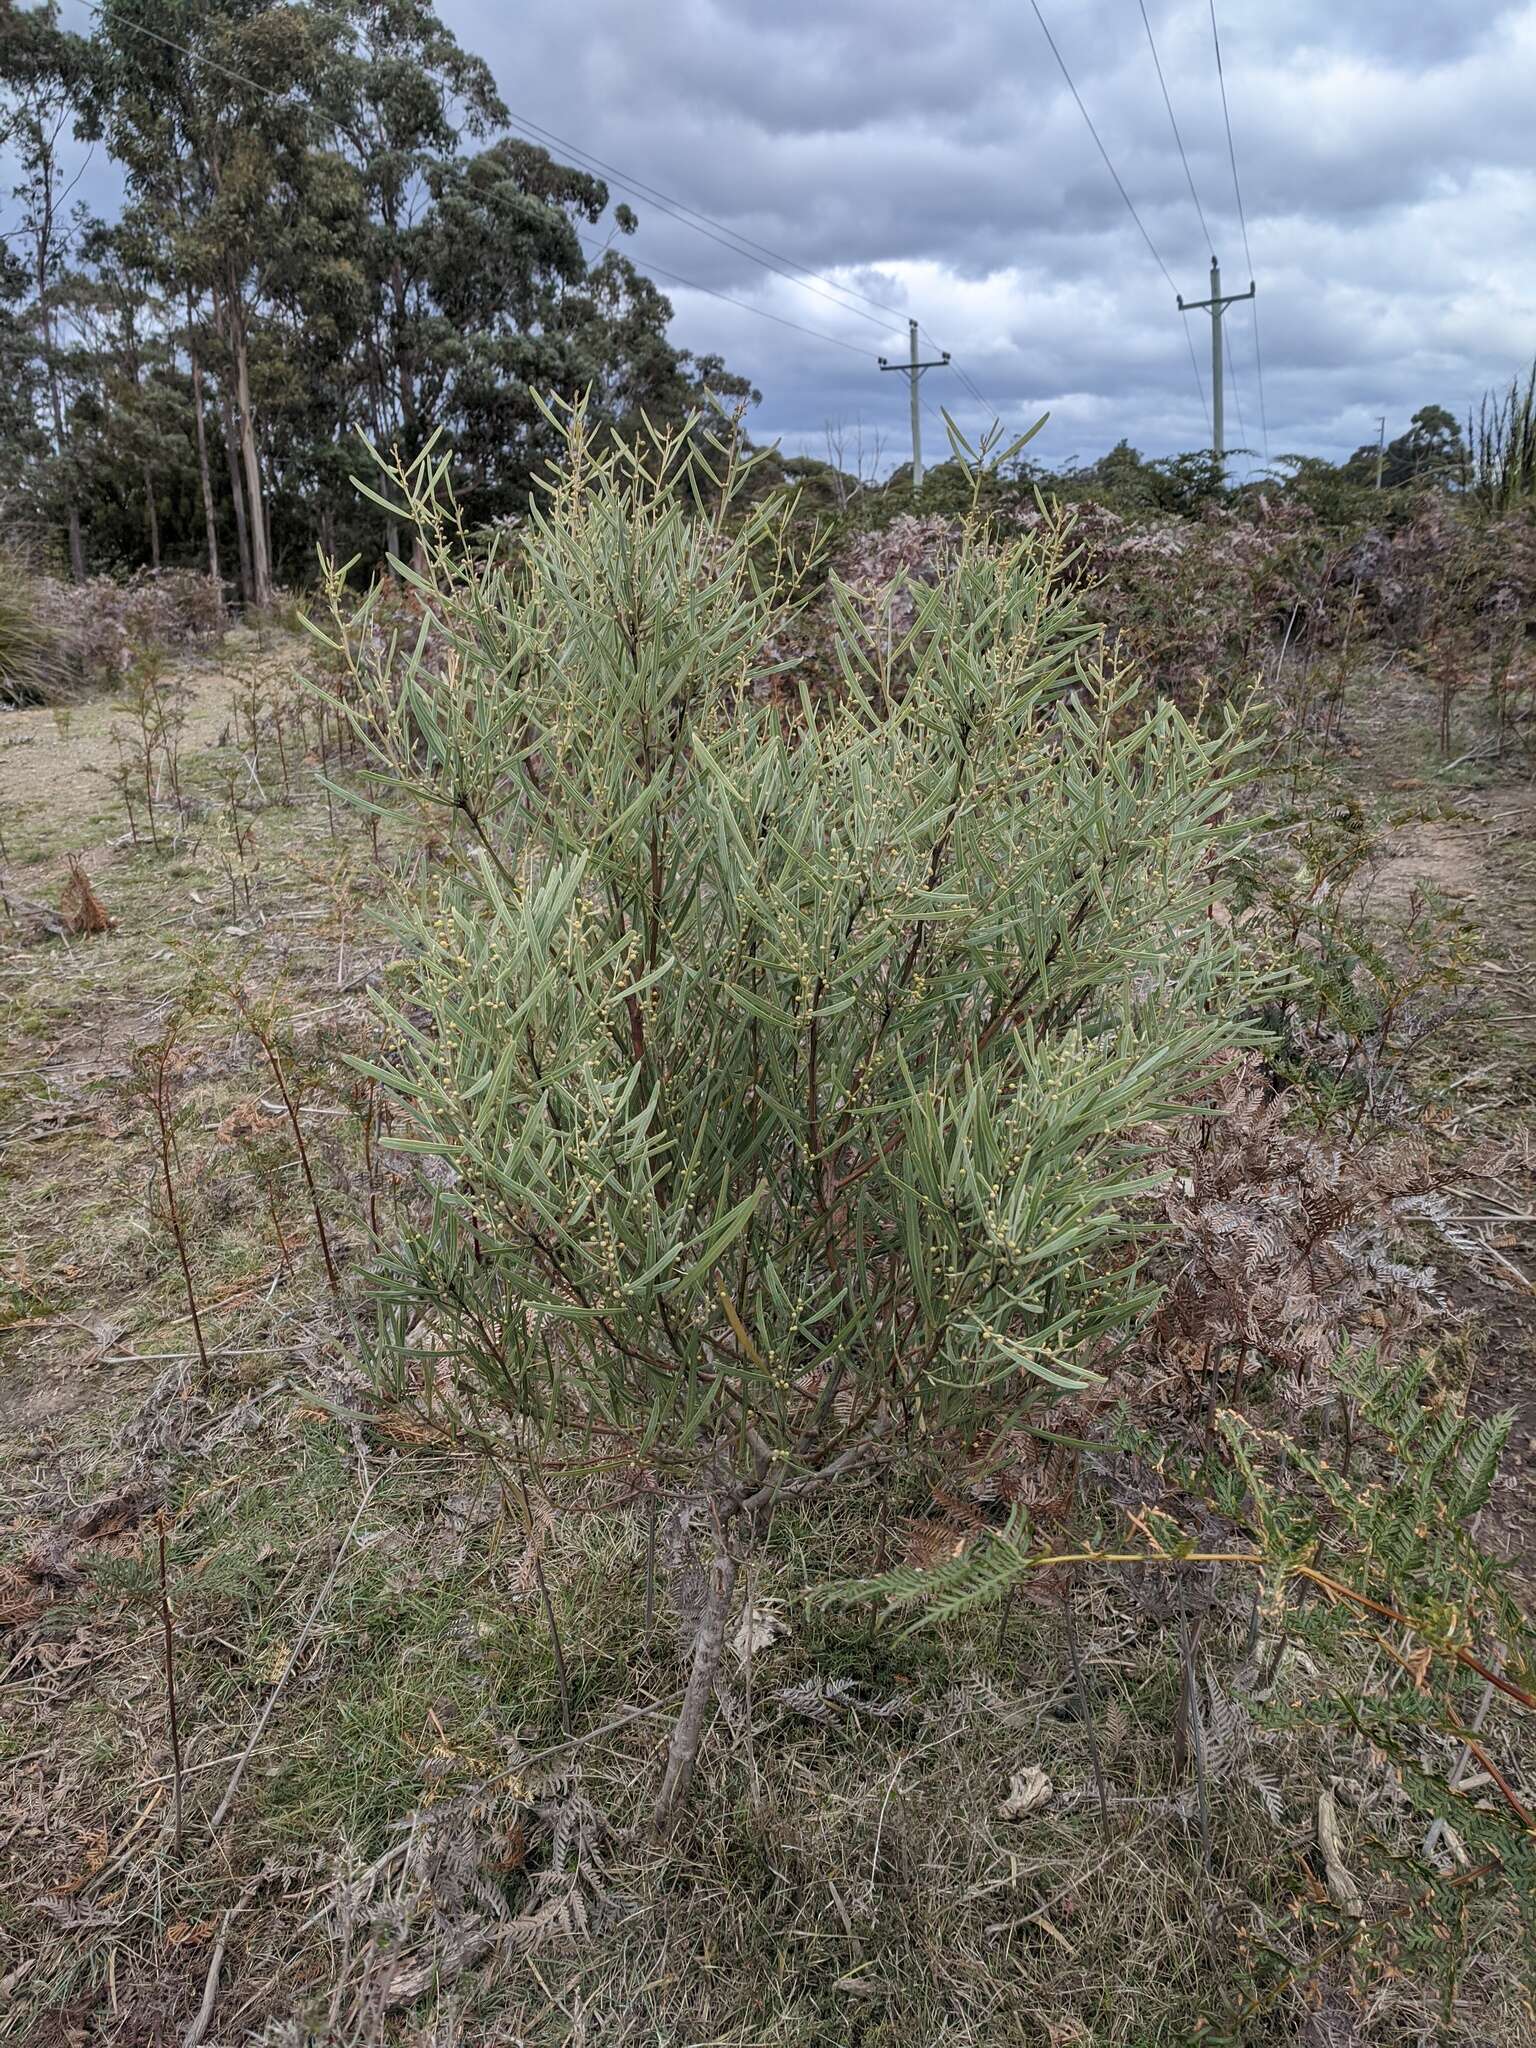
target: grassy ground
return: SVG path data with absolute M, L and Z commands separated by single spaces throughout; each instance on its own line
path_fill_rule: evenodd
M 1363 895 L 1367 909 L 1384 930 L 1399 927 L 1421 910 L 1465 922 L 1469 938 L 1469 984 L 1464 1010 L 1435 1046 L 1433 1086 L 1445 1108 L 1435 1122 L 1464 1164 L 1457 1191 L 1488 1250 L 1483 1257 L 1451 1266 L 1446 1275 L 1453 1306 L 1466 1319 L 1478 1362 L 1473 1401 L 1485 1412 L 1513 1408 L 1519 1419 L 1487 1535 L 1493 1547 L 1516 1563 L 1528 1579 L 1536 1565 L 1536 1295 L 1522 1277 L 1536 1273 L 1536 761 L 1517 748 L 1495 755 L 1478 705 L 1464 699 L 1453 728 L 1450 763 L 1438 748 L 1436 691 L 1431 679 L 1399 664 L 1356 682 L 1342 730 L 1343 752 L 1328 764 L 1342 786 L 1364 798 L 1375 814 L 1374 851 Z
M 8 715 L 0 732 L 0 823 L 13 916 L 0 966 L 7 1026 L 0 1109 L 6 1223 L 0 1253 L 0 2038 L 44 2044 L 280 2041 L 773 2044 L 1310 2042 L 1514 2043 L 1533 2038 L 1496 1945 L 1474 1960 L 1448 2013 L 1390 1971 L 1353 1992 L 1343 1959 L 1245 2012 L 1248 1988 L 1280 1981 L 1250 1945 L 1283 1955 L 1299 1897 L 1318 1893 L 1313 1786 L 1278 1737 L 1236 1746 L 1211 1781 L 1208 1843 L 1174 1746 L 1168 1588 L 1098 1589 L 1077 1605 L 1076 1636 L 1112 1804 L 1104 1819 L 1060 1601 L 1035 1601 L 913 1639 L 806 1603 L 806 1588 L 880 1565 L 929 1496 L 919 1472 L 774 1523 L 751 1570 L 751 1612 L 689 1815 L 665 1843 L 644 1825 L 683 1676 L 664 1592 L 648 1612 L 646 1513 L 615 1479 L 573 1478 L 526 1502 L 463 1443 L 368 1385 L 361 1277 L 369 1221 L 411 1197 L 339 1055 L 364 1044 L 382 944 L 372 920 L 392 852 L 318 794 L 310 763 L 260 752 L 254 779 L 239 771 L 241 702 L 282 701 L 298 644 L 273 641 L 190 671 L 181 764 L 194 823 L 161 850 L 131 843 L 109 778 L 120 703 Z M 1485 936 L 1483 998 L 1446 1054 L 1444 1140 L 1468 1148 L 1467 1217 L 1512 1267 L 1530 1258 L 1531 785 L 1510 762 L 1439 772 L 1414 684 L 1390 680 L 1353 708 L 1336 768 L 1382 810 L 1373 886 L 1386 917 L 1426 881 L 1460 902 Z M 1521 1454 L 1536 1453 L 1530 1293 L 1482 1256 L 1456 1277 L 1479 1357 L 1479 1399 L 1522 1405 Z M 172 1088 L 180 1116 L 173 1173 L 211 1370 L 199 1361 L 135 1054 L 184 1012 Z M 273 1073 L 227 993 L 274 993 L 283 1052 L 344 1288 L 332 1299 L 306 1185 Z M 35 904 L 56 904 L 75 850 L 115 923 L 97 937 L 51 936 Z M 1239 1663 L 1247 1619 L 1211 1592 L 1200 1618 L 1213 1671 Z M 1497 1541 L 1535 1555 L 1523 1473 L 1513 1467 L 1497 1506 Z M 1039 1769 L 1052 1783 L 1038 1807 L 1002 1817 L 1015 1777 Z M 1345 1830 L 1365 1827 L 1381 1788 L 1362 1781 Z M 167 1697 L 175 1689 L 181 1811 Z

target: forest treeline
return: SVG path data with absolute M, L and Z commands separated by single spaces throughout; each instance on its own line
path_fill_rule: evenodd
M 596 417 L 616 428 L 680 417 L 708 391 L 731 400 L 749 391 L 721 362 L 671 345 L 668 301 L 611 242 L 637 224 L 601 181 L 512 135 L 488 65 L 460 47 L 426 0 L 111 0 L 83 36 L 62 27 L 54 2 L 22 8 L 0 3 L 0 133 L 15 183 L 0 255 L 0 526 L 74 578 L 167 563 L 204 566 L 262 607 L 278 585 L 312 575 L 317 545 L 331 555 L 398 553 L 402 535 L 349 481 L 366 462 L 357 436 L 410 456 L 441 430 L 453 450 L 456 489 L 467 520 L 484 525 L 518 511 L 553 439 L 533 394 L 589 392 Z M 109 157 L 121 176 L 117 218 L 97 219 L 76 194 L 81 142 Z

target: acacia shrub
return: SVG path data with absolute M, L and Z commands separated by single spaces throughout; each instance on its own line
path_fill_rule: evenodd
M 694 1613 L 694 1670 L 661 1801 L 665 1813 L 686 1786 L 745 1534 L 766 1505 L 897 1453 L 913 1436 L 1007 1431 L 1092 1381 L 1099 1354 L 1147 1303 L 1131 1247 L 1136 1200 L 1159 1179 L 1161 1146 L 1213 1055 L 1246 1041 L 1255 988 L 1230 920 L 1219 915 L 1241 746 L 1100 673 L 1096 629 L 1052 573 L 1060 554 L 1027 534 L 993 548 L 973 520 L 928 582 L 905 593 L 902 631 L 840 597 L 840 687 L 788 716 L 757 687 L 794 592 L 771 572 L 778 510 L 766 501 L 737 516 L 743 461 L 680 436 L 594 451 L 579 414 L 565 419 L 566 454 L 521 536 L 515 573 L 461 550 L 429 465 L 394 476 L 392 496 L 422 539 L 421 629 L 408 647 L 333 591 L 334 699 L 366 758 L 368 803 L 446 814 L 451 857 L 399 912 L 404 951 L 382 1011 L 391 1052 L 369 1070 L 403 1116 L 406 1146 L 437 1161 L 430 1209 L 381 1258 L 387 1349 L 409 1366 L 413 1328 L 429 1325 L 433 1361 L 539 1441 L 574 1432 L 643 1469 L 672 1503 L 677 1556 L 707 1530 L 713 1559 Z

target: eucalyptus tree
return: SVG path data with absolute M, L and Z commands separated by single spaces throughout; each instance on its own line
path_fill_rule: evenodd
M 138 498 L 143 511 L 143 536 L 152 570 L 162 566 L 160 496 L 185 473 L 190 457 L 188 401 L 174 362 L 174 327 L 158 288 L 154 252 L 123 223 L 111 228 L 97 222 L 82 234 L 81 251 L 89 280 L 88 300 L 82 293 L 82 322 L 88 341 L 87 359 L 94 365 L 101 418 L 107 428 L 98 451 L 98 462 L 120 475 L 122 499 Z
M 432 378 L 432 362 L 443 341 L 441 317 L 431 300 L 433 174 L 457 154 L 463 135 L 480 139 L 505 124 L 506 114 L 485 61 L 462 50 L 427 0 L 357 0 L 327 20 L 337 40 L 316 85 L 334 150 L 352 172 L 357 192 L 359 232 L 355 250 L 367 298 L 357 330 L 355 417 L 381 445 L 397 444 L 414 455 L 422 432 L 422 382 Z
M 70 370 L 74 347 L 68 324 L 74 286 L 68 261 L 77 224 L 69 206 L 71 187 L 63 150 L 77 111 L 82 71 L 82 40 L 60 29 L 53 0 L 25 12 L 8 7 L 0 16 L 0 74 L 5 86 L 0 105 L 0 143 L 14 156 L 20 175 L 11 195 L 19 203 L 11 251 L 24 265 L 30 297 L 27 318 L 32 329 L 46 412 L 45 494 L 59 502 L 67 530 L 71 571 L 77 581 L 85 574 L 79 483 L 71 431 Z
M 534 479 L 562 445 L 541 395 L 587 395 L 589 418 L 600 428 L 634 437 L 645 421 L 679 423 L 708 388 L 719 395 L 750 397 L 752 388 L 715 358 L 696 361 L 668 340 L 671 302 L 616 249 L 600 247 L 589 234 L 608 212 L 610 192 L 602 180 L 560 163 L 538 146 L 508 138 L 475 157 L 442 165 L 432 178 L 434 209 L 428 224 L 429 287 L 440 321 L 423 419 L 452 433 L 456 453 L 455 482 L 466 517 L 493 518 L 524 507 Z M 638 223 L 629 207 L 613 208 L 611 233 L 630 234 Z
M 28 271 L 6 242 L 0 240 L 0 518 L 8 527 L 16 517 L 37 467 L 46 455 L 46 441 L 38 425 L 38 366 L 27 314 Z
M 326 237 L 335 208 L 315 209 L 317 123 L 311 84 L 330 44 L 317 12 L 303 6 L 270 6 L 266 0 L 127 0 L 100 15 L 93 41 L 87 128 L 102 137 L 125 173 L 131 202 L 145 225 L 163 237 L 166 266 L 194 303 L 209 302 L 228 378 L 225 415 L 239 453 L 231 469 L 232 489 L 243 496 L 251 598 L 259 606 L 270 602 L 273 590 L 266 488 L 252 363 L 253 339 L 266 298 L 280 276 L 342 259 L 346 237 Z
M 579 291 L 566 296 L 563 313 L 565 327 L 579 351 L 584 368 L 583 385 L 591 392 L 597 411 L 629 438 L 644 431 L 645 421 L 681 421 L 707 398 L 758 403 L 761 395 L 746 379 L 730 371 L 721 356 L 679 351 L 667 336 L 673 309 L 667 296 L 619 250 L 610 247 L 590 269 Z
M 590 393 L 594 421 L 631 436 L 642 418 L 679 420 L 704 386 L 746 394 L 715 359 L 696 362 L 668 341 L 668 300 L 595 232 L 629 233 L 636 222 L 601 180 L 503 132 L 507 117 L 486 64 L 460 47 L 427 0 L 114 0 L 85 38 L 64 35 L 50 1 L 0 14 L 0 120 L 25 172 L 23 235 L 33 359 L 13 388 L 40 392 L 35 495 L 70 532 L 75 571 L 83 574 L 82 515 L 131 556 L 200 553 L 217 576 L 223 535 L 232 536 L 245 598 L 266 604 L 277 574 L 304 576 L 314 550 L 378 558 L 378 511 L 353 489 L 359 434 L 408 461 L 443 434 L 467 513 L 481 520 L 520 510 L 554 442 L 535 395 Z M 69 127 L 122 167 L 125 205 L 81 260 L 79 223 L 65 222 Z M 13 406 L 5 462 L 19 476 L 29 427 Z M 385 517 L 387 551 L 401 553 L 399 522 Z

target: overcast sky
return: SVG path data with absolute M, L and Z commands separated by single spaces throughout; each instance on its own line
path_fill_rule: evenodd
M 1036 449 L 1052 463 L 1091 457 L 1123 435 L 1153 454 L 1208 442 L 1205 407 L 1173 294 L 1135 226 L 1024 0 L 674 0 L 531 0 L 502 12 L 475 0 L 441 0 L 460 39 L 489 59 L 511 108 L 756 242 L 919 320 L 1009 424 L 1053 413 Z M 1341 455 L 1433 400 L 1458 411 L 1530 360 L 1536 338 L 1536 0 L 1217 0 L 1222 50 L 1258 300 L 1269 449 Z M 866 360 L 664 280 L 686 345 L 720 352 L 763 390 L 756 432 L 819 451 L 828 419 L 906 456 L 905 379 L 877 374 L 873 357 L 906 352 L 905 317 L 873 326 L 633 198 L 642 223 L 628 253 L 858 347 Z M 1210 251 L 1176 151 L 1138 0 L 1042 0 L 1042 10 L 1104 144 L 1178 290 L 1205 298 Z M 1249 282 L 1223 126 L 1208 0 L 1146 0 L 1193 177 L 1229 290 Z M 1228 396 L 1228 439 L 1262 449 L 1251 308 L 1227 316 L 1238 405 Z M 974 425 L 983 410 L 953 372 L 933 371 L 923 389 Z M 1202 386 L 1209 380 L 1209 319 L 1189 317 Z
M 753 434 L 823 453 L 828 422 L 841 423 L 849 464 L 861 431 L 867 461 L 880 441 L 885 467 L 908 453 L 904 378 L 878 374 L 875 357 L 904 355 L 909 312 L 986 398 L 985 409 L 954 370 L 929 373 L 923 394 L 974 428 L 993 408 L 1013 427 L 1052 411 L 1034 451 L 1053 464 L 1089 459 L 1123 436 L 1151 454 L 1208 444 L 1209 318 L 1180 319 L 1172 290 L 1120 197 L 1026 0 L 519 0 L 438 0 L 461 42 L 488 59 L 511 109 L 657 190 L 892 313 L 775 275 L 758 256 L 722 246 L 610 177 L 642 222 L 625 249 L 672 297 L 679 343 L 722 355 L 763 390 Z M 1343 455 L 1432 400 L 1460 413 L 1536 350 L 1536 0 L 1217 0 L 1228 95 L 1255 279 L 1270 450 Z M 1205 298 L 1210 251 L 1175 146 L 1138 0 L 1040 0 L 1064 60 L 1176 289 Z M 1208 0 L 1146 0 L 1164 74 L 1228 291 L 1249 282 L 1222 117 Z M 1251 307 L 1229 314 L 1228 441 L 1263 451 Z M 661 275 L 664 270 L 744 302 L 747 312 Z

